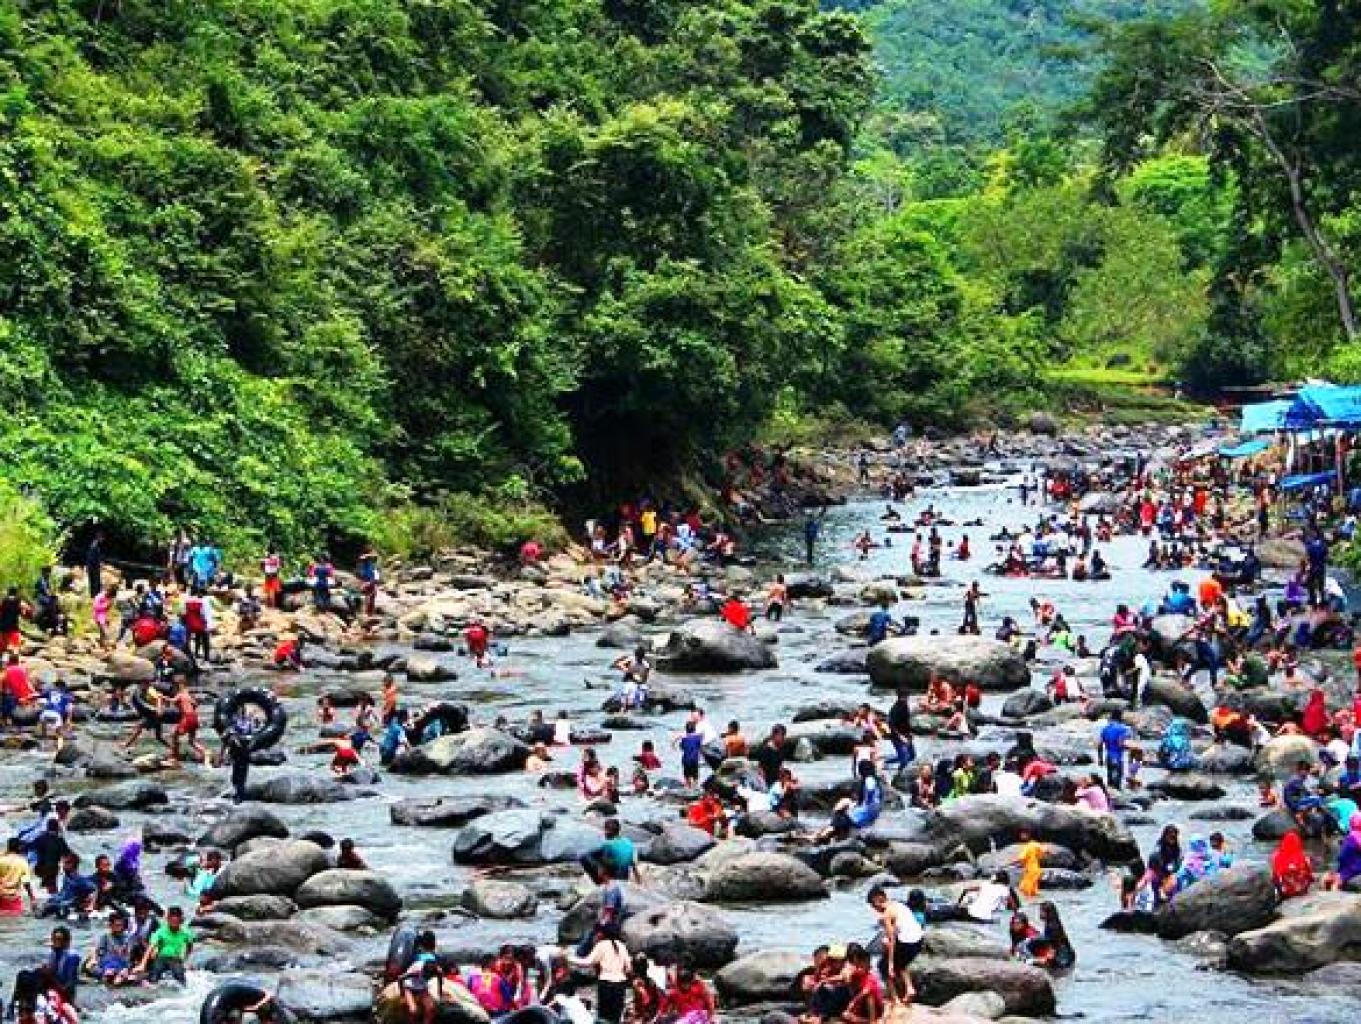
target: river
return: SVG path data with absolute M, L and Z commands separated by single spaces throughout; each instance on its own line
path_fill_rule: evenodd
M 1047 894 L 1057 903 L 1078 951 L 1078 969 L 1058 983 L 1059 1016 L 1097 1021 L 1170 1020 L 1353 1021 L 1361 1007 L 1361 994 L 1304 992 L 1299 985 L 1204 971 L 1195 958 L 1151 937 L 1112 934 L 1096 927 L 1117 903 L 1113 887 L 1100 881 L 1090 889 Z M 1015 504 L 1015 491 L 986 488 L 929 490 L 900 508 L 909 522 L 928 502 L 957 522 L 982 518 L 985 528 L 942 527 L 946 540 L 969 533 L 975 556 L 971 563 L 943 562 L 944 578 L 927 588 L 925 599 L 901 604 L 897 613 L 919 616 L 923 630 L 954 630 L 960 618 L 960 585 L 977 576 L 988 595 L 983 605 L 983 629 L 989 634 L 1006 613 L 1028 623 L 1028 599 L 1042 592 L 1096 648 L 1104 641 L 1110 612 L 1119 600 L 1134 604 L 1163 593 L 1169 578 L 1140 569 L 1146 543 L 1127 537 L 1101 547 L 1112 569 L 1112 580 L 1094 583 L 1042 582 L 981 576 L 994 547 L 986 537 L 1004 525 L 1015 529 L 1038 512 Z M 542 806 L 576 807 L 576 794 L 544 791 L 527 776 L 419 779 L 387 776 L 381 799 L 320 806 L 275 808 L 298 834 L 312 827 L 355 839 L 369 864 L 395 881 L 412 910 L 450 905 L 470 874 L 450 862 L 451 831 L 390 826 L 385 803 L 402 797 L 505 792 Z M 779 632 L 778 669 L 726 678 L 688 678 L 684 681 L 718 725 L 737 718 L 753 740 L 801 706 L 823 698 L 860 698 L 868 692 L 863 677 L 818 674 L 813 667 L 829 653 L 847 646 L 832 625 L 854 607 L 795 607 Z M 602 681 L 613 652 L 597 649 L 593 632 L 562 639 L 515 641 L 500 666 L 516 674 L 495 679 L 465 666 L 460 682 L 402 687 L 408 702 L 440 697 L 468 703 L 480 721 L 502 714 L 519 720 L 534 708 L 570 711 L 575 722 L 596 725 L 603 692 L 586 688 L 586 680 Z M 870 931 L 862 883 L 835 891 L 831 901 L 780 907 L 724 908 L 743 936 L 739 954 L 765 948 L 810 949 L 820 942 L 862 938 Z M 898 546 L 875 550 L 863 563 L 850 546 L 853 536 L 867 527 L 882 538 L 878 518 L 884 503 L 863 501 L 830 510 L 820 550 L 822 572 L 839 566 L 869 576 L 906 575 L 911 535 L 897 535 Z M 472 947 L 494 940 L 552 940 L 560 913 L 545 898 L 535 919 L 513 923 L 464 921 L 458 930 Z M 326 687 L 356 685 L 355 675 L 308 672 L 290 706 L 294 722 L 286 742 L 291 746 L 309 737 L 313 695 Z M 620 733 L 600 753 L 628 779 L 628 758 L 650 736 L 666 752 L 681 715 L 660 717 L 650 733 Z M 193 970 L 189 992 L 156 1001 L 151 1012 L 166 1024 L 184 1024 L 196 1018 L 198 1000 L 218 978 Z M 0 801 L 20 800 L 40 763 L 35 754 L 13 754 L 0 763 Z M 22 961 L 47 930 L 33 921 L 0 920 L 5 964 Z M 1163 823 L 1182 824 L 1183 839 L 1199 831 L 1187 817 L 1193 805 L 1166 802 L 1154 805 L 1151 824 L 1134 827 L 1142 849 L 1148 849 Z M 222 773 L 165 775 L 165 784 L 221 811 Z M 112 851 L 145 818 L 124 811 L 119 832 L 77 836 L 74 843 L 86 856 Z M 1243 859 L 1262 860 L 1270 850 L 1250 840 L 1249 822 L 1214 822 L 1203 829 L 1224 831 Z M 157 897 L 173 902 L 177 885 L 161 872 L 166 855 L 148 857 L 148 874 Z M 797 766 L 806 781 L 829 780 L 847 771 L 841 758 Z M 801 538 L 777 534 L 762 541 L 764 551 L 799 558 Z M 97 1019 L 122 1024 L 146 1017 L 147 1008 L 112 1008 Z M 622 814 L 638 820 L 658 816 L 650 801 L 625 801 Z M 1255 806 L 1252 789 L 1233 781 L 1226 801 Z M 199 831 L 208 820 L 182 804 L 171 815 Z M 291 754 L 292 771 L 306 765 L 323 772 L 324 757 Z M 361 943 L 355 961 L 374 955 L 385 939 Z M 86 950 L 99 934 L 97 925 L 76 940 Z M 950 751 L 950 743 L 927 741 L 924 752 Z M 576 767 L 576 752 L 566 753 L 562 767 Z M 70 779 L 58 785 L 66 793 L 81 785 Z M 1000 706 L 1000 698 L 989 697 L 984 709 Z M 376 690 L 376 676 L 360 677 Z M 674 771 L 675 753 L 663 754 Z

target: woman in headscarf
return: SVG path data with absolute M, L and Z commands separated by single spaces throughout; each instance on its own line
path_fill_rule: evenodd
M 1159 756 L 1163 767 L 1169 770 L 1189 770 L 1195 766 L 1195 756 L 1191 746 L 1191 723 L 1185 719 L 1177 718 L 1170 723 L 1159 746 Z
M 1213 856 L 1208 841 L 1203 837 L 1193 837 L 1188 844 L 1187 851 L 1183 859 L 1181 868 L 1177 874 L 1177 892 L 1182 891 L 1205 878 L 1214 876 L 1218 871 L 1217 862 Z
M 1139 887 L 1147 886 L 1152 892 L 1154 905 L 1159 906 L 1168 901 L 1176 892 L 1178 875 L 1182 866 L 1182 852 L 1179 841 L 1179 830 L 1174 826 L 1168 825 L 1163 831 L 1154 850 L 1148 858 L 1146 872 Z
M 1313 867 L 1303 847 L 1302 839 L 1298 830 L 1291 830 L 1281 840 L 1273 856 L 1272 863 L 1273 880 L 1279 896 L 1283 899 L 1305 895 L 1312 886 L 1314 879 Z
M 1327 710 L 1325 696 L 1322 690 L 1314 687 L 1309 694 L 1306 706 L 1303 713 L 1301 723 L 1304 733 L 1317 741 L 1323 742 L 1329 726 L 1329 718 Z
M 1329 888 L 1342 888 L 1355 878 L 1361 877 L 1361 812 L 1351 815 L 1349 829 L 1339 847 L 1336 872 L 1329 880 Z
M 133 839 L 123 844 L 112 869 L 114 884 L 114 895 L 117 902 L 130 906 L 140 898 L 146 898 L 146 886 L 141 876 L 141 864 L 142 844 L 139 840 Z

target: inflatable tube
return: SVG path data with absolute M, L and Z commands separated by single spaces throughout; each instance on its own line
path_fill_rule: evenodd
M 514 1011 L 507 1015 L 497 1018 L 498 1024 L 560 1024 L 560 1018 L 553 1011 L 542 1005 L 533 1005 Z
M 265 689 L 252 687 L 234 691 L 218 700 L 214 709 L 213 728 L 220 735 L 224 735 L 230 728 L 233 720 L 245 707 L 252 706 L 264 712 L 265 724 L 251 734 L 251 752 L 267 750 L 281 740 L 287 728 L 287 714 L 274 695 Z
M 404 925 L 396 929 L 390 941 L 385 966 L 384 977 L 387 982 L 393 982 L 402 975 L 415 959 L 417 932 L 415 928 Z
M 438 722 L 442 727 L 441 736 L 465 732 L 469 727 L 467 710 L 463 706 L 450 703 L 440 703 L 432 706 L 418 715 L 410 727 L 413 743 L 420 743 L 428 727 Z
M 251 982 L 234 980 L 219 985 L 208 994 L 200 1009 L 199 1024 L 223 1024 L 238 1019 L 241 1011 L 257 1003 L 269 994 L 264 988 Z M 296 1019 L 292 1013 L 275 1001 L 274 1006 L 275 1010 L 274 1021 L 290 1022 Z
M 612 733 L 603 729 L 579 729 L 570 731 L 570 745 L 592 746 L 611 743 Z
M 130 703 L 137 716 L 148 725 L 173 725 L 179 721 L 180 715 L 178 709 L 169 709 L 158 712 L 146 699 L 143 689 L 136 689 L 130 697 Z

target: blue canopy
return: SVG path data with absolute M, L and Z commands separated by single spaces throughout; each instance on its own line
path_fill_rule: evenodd
M 1240 432 L 1246 434 L 1271 433 L 1285 428 L 1287 416 L 1294 403 L 1289 400 L 1278 400 L 1244 406 L 1241 411 L 1242 417 Z
M 1308 474 L 1299 474 L 1286 477 L 1280 484 L 1281 490 L 1286 492 L 1303 489 L 1319 485 L 1334 483 L 1336 476 L 1335 469 L 1323 472 Z
M 1218 448 L 1218 455 L 1225 458 L 1243 458 L 1258 454 L 1270 448 L 1269 442 L 1257 439 L 1242 442 L 1237 445 Z
M 1361 386 L 1312 385 L 1301 389 L 1286 416 L 1286 426 L 1293 428 L 1307 428 L 1327 426 L 1361 426 Z

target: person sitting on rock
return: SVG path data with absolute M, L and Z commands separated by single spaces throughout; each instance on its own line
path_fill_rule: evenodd
M 1281 840 L 1272 858 L 1272 878 L 1278 895 L 1282 900 L 1305 895 L 1311 889 L 1315 879 L 1312 862 L 1305 852 L 1301 835 L 1297 830 L 1290 830 Z

